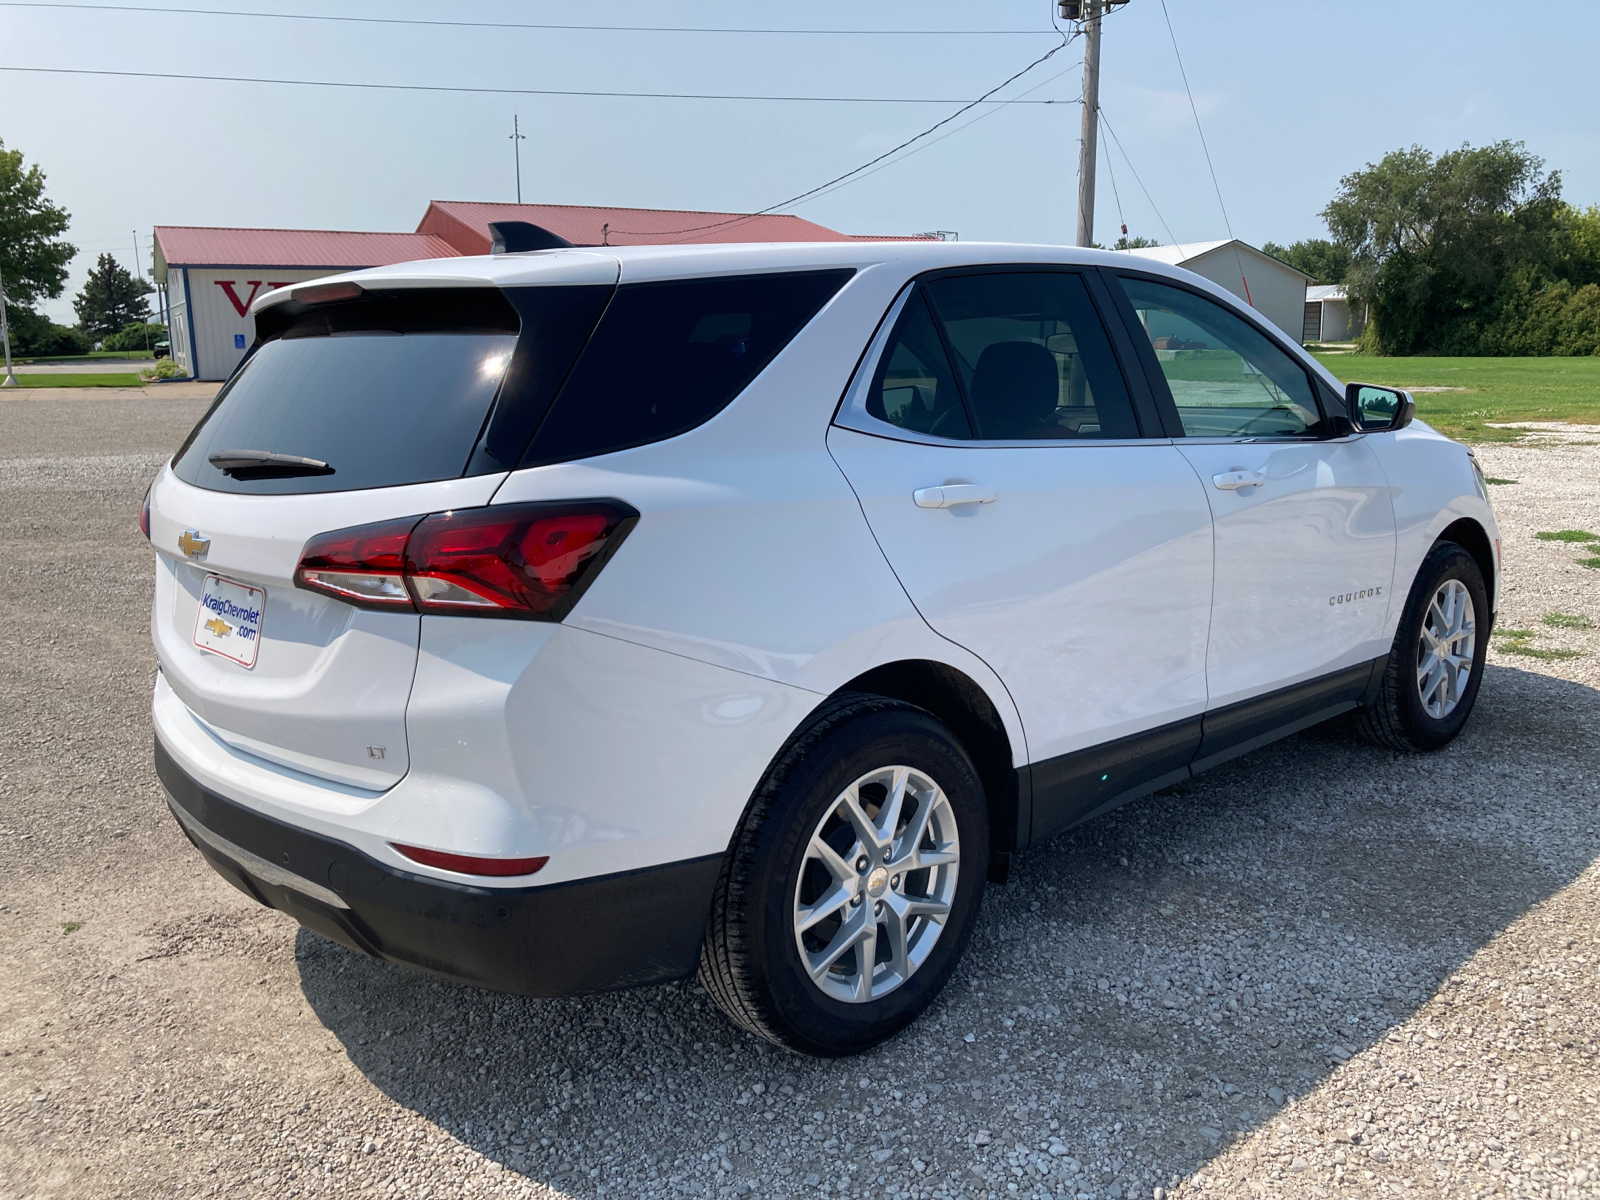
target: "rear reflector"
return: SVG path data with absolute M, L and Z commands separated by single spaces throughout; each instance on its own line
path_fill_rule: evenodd
M 639 518 L 636 510 L 619 500 L 591 500 L 513 504 L 453 511 L 319 534 L 307 543 L 295 575 L 296 585 L 363 607 L 441 614 L 489 616 L 562 621 Z
M 465 874 L 489 877 L 509 877 L 530 875 L 540 870 L 548 861 L 548 856 L 521 858 L 498 858 L 464 855 L 433 850 L 396 843 L 389 844 L 405 857 L 421 864 Z

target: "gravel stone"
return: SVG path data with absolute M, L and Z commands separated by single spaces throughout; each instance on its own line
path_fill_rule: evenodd
M 0 562 L 0 1079 L 0 1197 L 881 1197 L 896 1200 L 1065 1197 L 1600 1196 L 1600 572 L 1577 565 L 1583 548 L 1534 538 L 1539 530 L 1600 527 L 1600 446 L 1584 430 L 1479 451 L 1499 511 L 1508 579 L 1498 624 L 1579 656 L 1548 660 L 1491 648 L 1478 713 L 1455 745 L 1425 758 L 1374 749 L 1333 725 L 1278 743 L 1018 856 L 1010 885 L 990 891 L 970 952 L 946 994 L 903 1036 L 856 1061 L 802 1061 L 731 1028 L 693 982 L 578 1000 L 531 1000 L 479 992 L 357 956 L 250 902 L 207 869 L 170 820 L 150 767 L 149 552 L 135 526 L 144 484 L 204 408 L 204 399 L 54 399 L 0 402 Z M 1547 613 L 1587 616 L 1591 627 L 1544 625 Z

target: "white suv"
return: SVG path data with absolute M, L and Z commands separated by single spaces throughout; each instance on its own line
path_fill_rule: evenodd
M 250 895 L 351 948 L 484 987 L 547 997 L 699 976 L 732 1019 L 788 1048 L 826 1056 L 868 1048 L 910 1022 L 951 976 L 988 881 L 1031 843 L 1279 737 L 1348 711 L 1389 746 L 1427 751 L 1453 739 L 1473 708 L 1498 587 L 1498 531 L 1471 451 L 1414 422 L 1405 393 L 1338 382 L 1267 322 L 1194 274 L 1119 255 L 1038 245 L 861 243 L 557 249 L 405 264 L 284 288 L 256 301 L 257 345 L 150 490 L 145 523 L 158 560 L 154 608 L 156 765 L 176 817 L 211 866 Z

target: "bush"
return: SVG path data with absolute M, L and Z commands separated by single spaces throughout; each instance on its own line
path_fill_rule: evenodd
M 1577 287 L 1565 280 L 1540 285 L 1524 278 L 1515 282 L 1504 297 L 1497 317 L 1482 330 L 1478 352 L 1494 355 L 1600 356 L 1600 287 L 1592 283 Z
M 14 356 L 39 357 L 86 355 L 92 348 L 91 340 L 79 330 L 55 324 L 41 315 L 25 309 L 8 306 L 7 314 L 11 349 Z
M 102 341 L 102 349 L 108 351 L 126 352 L 153 348 L 156 342 L 166 337 L 168 327 L 157 323 L 147 324 L 135 321 L 127 324 L 119 331 L 108 336 Z
M 140 371 L 140 378 L 146 381 L 188 378 L 185 370 L 170 358 L 159 359 L 153 368 L 145 368 Z

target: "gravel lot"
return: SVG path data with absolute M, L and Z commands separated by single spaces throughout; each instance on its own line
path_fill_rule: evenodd
M 210 872 L 167 816 L 150 764 L 149 555 L 134 522 L 144 484 L 204 407 L 203 400 L 149 395 L 137 400 L 54 398 L 0 403 L 0 1065 L 0 1196 L 943 1196 L 1406 1195 L 1600 1196 L 1600 630 L 1600 572 L 1576 565 L 1584 547 L 1535 539 L 1537 530 L 1600 529 L 1600 437 L 1483 450 L 1503 525 L 1510 584 L 1499 624 L 1533 633 L 1492 652 L 1477 716 L 1456 745 L 1429 758 L 1396 756 L 1327 726 L 1279 744 L 1029 852 L 989 899 L 973 949 L 944 1000 L 907 1034 L 861 1060 L 823 1063 L 793 1058 L 731 1029 L 694 983 L 576 1001 L 532 1001 L 471 991 L 358 957 L 253 904 Z

